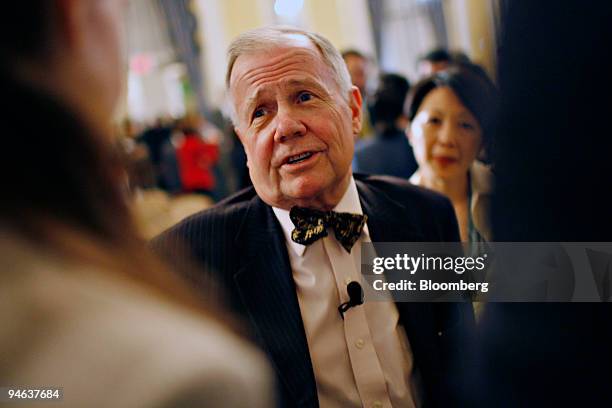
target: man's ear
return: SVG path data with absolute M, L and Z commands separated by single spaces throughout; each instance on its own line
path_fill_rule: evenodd
M 356 86 L 352 86 L 349 95 L 349 107 L 351 111 L 352 126 L 353 134 L 356 135 L 361 131 L 362 125 L 362 96 L 359 90 Z

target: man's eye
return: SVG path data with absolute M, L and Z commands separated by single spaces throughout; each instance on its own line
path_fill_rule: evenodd
M 255 119 L 261 117 L 265 114 L 265 109 L 263 108 L 257 108 L 253 113 L 253 119 Z
M 460 125 L 460 127 L 467 130 L 471 130 L 474 129 L 474 125 L 470 124 L 472 123 L 465 122 L 461 122 Z
M 431 124 L 440 124 L 442 122 L 440 118 L 434 117 L 430 117 L 427 122 Z
M 307 92 L 303 92 L 299 94 L 298 97 L 299 102 L 306 102 L 312 99 L 313 97 L 313 95 L 311 93 Z

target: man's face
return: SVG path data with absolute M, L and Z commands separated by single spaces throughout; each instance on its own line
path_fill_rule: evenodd
M 364 58 L 354 55 L 349 55 L 345 57 L 345 61 L 353 84 L 358 87 L 362 94 L 364 94 L 366 88 L 367 78 L 367 62 Z
M 264 52 L 240 55 L 236 61 L 231 74 L 230 91 L 236 113 L 235 129 L 245 148 L 251 178 L 258 195 L 269 205 L 287 209 L 295 205 L 323 209 L 332 209 L 344 194 L 351 176 L 350 167 L 354 149 L 353 135 L 359 132 L 361 125 L 361 95 L 355 86 L 348 95 L 342 95 L 333 76 L 333 71 L 322 61 L 319 52 L 309 40 L 300 36 L 288 38 L 287 45 Z

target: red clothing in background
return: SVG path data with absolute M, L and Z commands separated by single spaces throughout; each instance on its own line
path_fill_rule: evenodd
M 217 145 L 204 142 L 198 135 L 186 135 L 182 144 L 177 150 L 177 155 L 182 186 L 185 191 L 203 190 L 210 191 L 215 187 L 215 181 L 213 168 L 218 160 L 219 154 L 219 149 Z

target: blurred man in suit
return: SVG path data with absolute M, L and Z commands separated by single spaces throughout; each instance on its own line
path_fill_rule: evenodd
M 351 171 L 354 137 L 361 129 L 362 99 L 359 89 L 352 85 L 347 68 L 337 50 L 321 35 L 290 28 L 261 28 L 242 34 L 230 45 L 227 81 L 235 129 L 246 150 L 250 174 L 254 186 L 187 220 L 163 234 L 156 243 L 160 249 L 173 249 L 175 241 L 185 241 L 195 257 L 203 263 L 202 276 L 210 272 L 227 288 L 233 308 L 252 323 L 253 333 L 276 367 L 282 406 L 377 407 L 452 406 L 451 379 L 446 376 L 457 355 L 466 345 L 465 329 L 473 322 L 469 305 L 369 302 L 350 309 L 341 317 L 337 306 L 348 300 L 347 283 L 360 280 L 360 248 L 365 241 L 457 241 L 459 237 L 456 220 L 449 200 L 394 178 L 353 176 Z
M 407 119 L 403 114 L 403 107 L 410 85 L 407 79 L 397 74 L 388 73 L 381 75 L 378 88 L 373 99 L 372 109 L 376 133 L 375 138 L 365 141 L 355 149 L 355 156 L 353 162 L 353 170 L 360 173 L 389 175 L 409 179 L 416 170 L 418 166 L 411 146 L 404 131 L 408 123 Z

